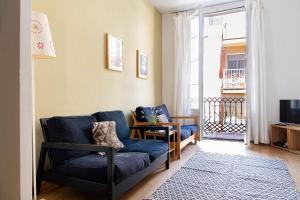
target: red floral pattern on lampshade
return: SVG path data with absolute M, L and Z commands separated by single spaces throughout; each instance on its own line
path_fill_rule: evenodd
M 32 36 L 32 54 L 35 59 L 56 57 L 56 56 L 53 43 L 47 16 L 45 14 L 38 12 L 33 11 L 32 14 L 31 28 Z
M 44 49 L 44 45 L 43 42 L 38 42 L 37 44 L 37 48 L 42 49 Z

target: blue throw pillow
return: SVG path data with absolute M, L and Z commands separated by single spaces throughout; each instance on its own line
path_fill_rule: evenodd
M 164 114 L 167 118 L 169 122 L 172 122 L 172 119 L 170 114 L 169 113 L 167 108 L 165 104 L 163 104 L 155 107 L 155 111 L 157 114 L 158 115 L 162 115 Z
M 154 108 L 148 107 L 139 106 L 138 108 L 137 106 L 135 113 L 136 111 L 136 117 L 139 122 L 149 122 L 149 116 L 153 115 L 152 114 L 152 109 Z

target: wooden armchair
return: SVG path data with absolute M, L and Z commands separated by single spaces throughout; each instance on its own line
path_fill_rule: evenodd
M 190 143 L 193 142 L 197 143 L 197 141 L 200 141 L 200 131 L 199 116 L 174 116 L 170 118 L 172 118 L 172 122 L 159 122 L 154 125 L 159 126 L 172 126 L 173 128 L 170 132 L 175 131 L 175 138 L 174 140 L 170 142 L 170 146 L 175 146 L 175 154 L 177 159 L 181 159 L 181 150 Z M 153 125 L 153 123 L 147 122 L 142 122 L 138 121 L 135 111 L 132 111 L 132 115 L 133 123 L 134 126 L 146 126 Z M 192 134 L 185 138 L 182 137 L 182 131 L 186 132 L 185 128 L 190 126 L 190 127 L 194 126 L 196 128 L 192 128 L 195 130 L 189 130 L 193 133 Z M 133 131 L 131 137 L 136 138 L 142 138 L 142 135 L 139 129 L 134 132 Z M 183 125 L 177 120 L 192 120 L 194 124 L 192 125 Z

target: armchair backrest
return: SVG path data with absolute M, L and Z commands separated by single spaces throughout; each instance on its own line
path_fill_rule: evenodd
M 133 122 L 133 126 L 134 125 L 138 122 L 139 122 L 137 119 L 136 111 L 133 111 L 132 109 L 131 114 Z

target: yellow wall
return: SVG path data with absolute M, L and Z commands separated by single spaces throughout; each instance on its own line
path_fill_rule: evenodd
M 161 103 L 161 14 L 146 0 L 49 0 L 33 0 L 33 10 L 46 13 L 48 17 L 56 51 L 57 57 L 50 60 L 39 60 L 35 62 L 36 82 L 36 119 L 58 115 L 65 115 L 90 114 L 97 111 L 118 109 L 122 110 L 128 115 L 130 111 L 140 105 L 156 105 Z M 104 33 L 109 33 L 124 40 L 124 72 L 118 72 L 105 69 Z M 149 76 L 148 80 L 136 78 L 136 49 L 142 50 L 148 54 L 149 62 Z M 37 147 L 39 152 L 42 135 L 39 123 L 37 123 Z

